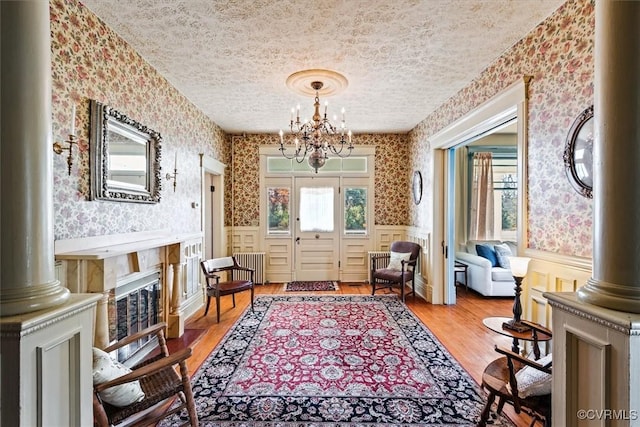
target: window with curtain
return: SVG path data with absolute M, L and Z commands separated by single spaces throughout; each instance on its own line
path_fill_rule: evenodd
M 470 153 L 469 160 L 469 186 L 470 190 L 469 217 L 469 239 L 476 239 L 517 240 L 517 151 L 510 147 L 491 147 L 492 152 L 478 152 Z
M 331 187 L 316 187 L 310 188 L 306 187 L 302 187 L 299 194 L 300 200 L 300 230 L 303 232 L 332 232 L 334 229 L 334 189 Z
M 473 160 L 470 213 L 469 223 L 469 240 L 485 240 L 494 239 L 494 204 L 493 181 L 492 156 L 491 152 L 477 152 L 473 154 Z

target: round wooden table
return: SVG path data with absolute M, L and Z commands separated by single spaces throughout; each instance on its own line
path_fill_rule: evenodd
M 515 353 L 520 354 L 519 347 L 519 340 L 529 341 L 546 342 L 553 338 L 549 335 L 544 333 L 538 332 L 534 338 L 533 330 L 529 330 L 524 332 L 519 332 L 504 328 L 502 325 L 512 319 L 508 317 L 488 317 L 483 320 L 483 324 L 488 328 L 495 332 L 505 336 L 513 338 L 512 351 Z M 538 345 L 534 345 L 534 355 L 537 360 L 540 356 L 540 351 Z

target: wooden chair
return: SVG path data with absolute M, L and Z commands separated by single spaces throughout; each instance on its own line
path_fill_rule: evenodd
M 133 372 L 98 385 L 94 385 L 93 405 L 94 417 L 94 426 L 101 427 L 109 427 L 113 425 L 132 426 L 142 426 L 153 425 L 162 419 L 186 409 L 189 421 L 182 425 L 198 426 L 198 420 L 189 375 L 187 370 L 186 361 L 191 355 L 192 350 L 188 347 L 170 355 L 166 343 L 164 332 L 166 328 L 166 323 L 160 323 L 123 339 L 103 350 L 109 353 L 123 346 L 147 337 L 156 335 L 159 346 L 159 351 L 157 355 L 149 357 L 131 368 Z M 103 401 L 99 393 L 116 385 L 130 383 L 138 380 L 144 394 L 144 399 L 124 407 L 117 407 Z M 164 410 L 176 396 L 180 399 L 180 405 L 173 407 L 167 411 Z M 176 365 L 179 369 L 179 373 L 175 370 Z
M 501 413 L 505 403 L 512 404 L 516 413 L 525 412 L 532 416 L 531 427 L 539 420 L 546 426 L 551 426 L 551 393 L 529 395 L 525 397 L 520 396 L 518 387 L 517 374 L 526 367 L 551 375 L 552 371 L 551 363 L 545 364 L 538 363 L 535 359 L 529 359 L 511 351 L 496 346 L 496 351 L 503 355 L 489 364 L 485 369 L 482 376 L 482 385 L 489 393 L 487 402 L 477 426 L 482 427 L 486 426 L 494 400 L 498 396 L 497 414 Z M 521 321 L 532 328 L 534 349 L 538 348 L 537 334 L 542 333 L 552 336 L 550 330 L 532 322 Z M 536 359 L 540 352 L 536 352 Z
M 206 260 L 201 262 L 201 267 L 206 279 L 206 284 L 207 302 L 205 310 L 205 317 L 209 309 L 210 301 L 213 296 L 216 300 L 217 320 L 218 324 L 220 320 L 220 297 L 231 294 L 233 301 L 233 307 L 235 307 L 235 293 L 250 290 L 251 294 L 251 307 L 253 311 L 254 287 L 254 270 L 250 268 L 240 266 L 234 257 L 225 257 Z M 228 275 L 227 279 L 221 281 L 221 275 L 226 273 Z
M 413 294 L 415 299 L 415 270 L 421 249 L 420 245 L 412 242 L 400 241 L 396 241 L 391 244 L 389 254 L 385 254 L 375 255 L 371 257 L 371 275 L 372 295 L 375 294 L 376 289 L 398 287 L 400 288 L 401 297 L 403 302 L 405 301 L 405 287 L 410 281 L 412 286 L 412 291 L 408 294 Z M 393 261 L 395 254 L 410 254 L 408 260 L 401 260 L 399 269 L 390 268 L 390 261 Z

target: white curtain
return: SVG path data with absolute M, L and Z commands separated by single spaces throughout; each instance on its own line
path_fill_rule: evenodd
M 494 196 L 493 183 L 492 156 L 490 152 L 476 152 L 473 157 L 472 186 L 470 214 L 470 223 L 469 240 L 487 240 L 494 239 Z
M 334 229 L 334 216 L 333 209 L 334 191 L 332 187 L 302 187 L 299 192 L 300 202 L 300 230 L 304 232 L 312 231 L 325 232 L 332 232 Z

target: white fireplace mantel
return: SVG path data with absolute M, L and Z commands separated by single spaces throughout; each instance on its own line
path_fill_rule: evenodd
M 109 344 L 109 319 L 108 304 L 111 292 L 122 284 L 153 272 L 159 272 L 163 293 L 164 319 L 169 325 L 169 337 L 178 337 L 183 334 L 185 318 L 202 305 L 203 298 L 199 275 L 198 263 L 202 253 L 202 233 L 177 233 L 166 230 L 149 231 L 61 240 L 55 241 L 55 259 L 65 263 L 64 272 L 66 286 L 74 293 L 100 293 L 104 296 L 98 304 L 96 319 L 95 346 L 104 347 Z
M 136 232 L 120 234 L 61 240 L 55 241 L 55 255 L 56 259 L 64 260 L 69 259 L 102 259 L 158 247 L 167 246 L 196 238 L 202 238 L 202 232 L 192 233 L 172 233 L 168 230 L 156 230 L 154 231 Z

